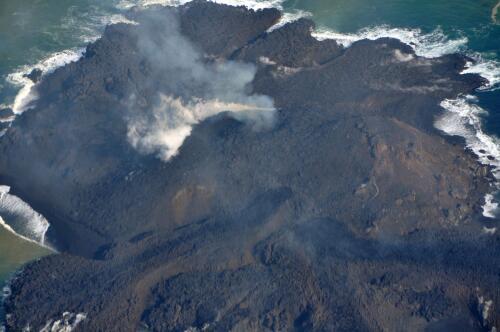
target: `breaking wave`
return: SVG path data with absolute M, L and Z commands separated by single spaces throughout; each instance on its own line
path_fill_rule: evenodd
M 28 65 L 21 68 L 17 71 L 7 76 L 7 81 L 16 86 L 21 87 L 15 98 L 13 105 L 11 107 L 15 114 L 20 114 L 29 108 L 32 102 L 36 99 L 36 95 L 32 90 L 35 83 L 26 76 L 31 73 L 34 69 L 38 69 L 42 71 L 42 75 L 46 75 L 53 72 L 56 69 L 67 64 L 78 60 L 83 55 L 84 49 L 77 49 L 73 50 L 67 50 L 55 53 L 43 59 L 34 65 Z
M 78 61 L 83 55 L 85 51 L 85 47 L 75 47 L 75 48 L 59 51 L 48 55 L 37 63 L 21 67 L 11 74 L 7 75 L 6 81 L 19 89 L 12 105 L 3 105 L 10 107 L 15 114 L 20 114 L 32 107 L 37 98 L 36 93 L 33 88 L 37 84 L 27 77 L 32 71 L 36 69 L 41 71 L 42 78 L 47 75 L 53 72 L 58 68 L 72 62 Z M 97 7 L 92 7 L 89 13 L 81 12 L 77 10 L 70 10 L 67 16 L 62 21 L 61 30 L 76 30 L 71 33 L 78 36 L 79 44 L 85 45 L 96 40 L 100 37 L 105 26 L 119 23 L 134 24 L 138 24 L 122 15 L 124 14 L 100 12 Z
M 494 90 L 500 88 L 500 63 L 486 58 L 478 53 L 470 51 L 467 47 L 468 41 L 467 37 L 450 38 L 439 28 L 429 33 L 424 33 L 419 29 L 397 28 L 384 25 L 361 29 L 355 33 L 342 33 L 323 28 L 313 31 L 312 35 L 318 40 L 333 39 L 343 46 L 348 47 L 357 41 L 364 39 L 374 40 L 385 37 L 397 39 L 411 46 L 417 55 L 429 58 L 434 58 L 453 53 L 461 52 L 466 54 L 475 61 L 467 64 L 462 74 L 477 73 L 489 81 L 479 90 Z M 481 117 L 488 113 L 477 105 L 477 100 L 471 96 L 463 96 L 454 100 L 446 100 L 441 103 L 442 107 L 448 111 L 436 121 L 436 126 L 444 132 L 450 135 L 458 135 L 464 137 L 469 148 L 477 154 L 481 163 L 492 166 L 496 170 L 494 174 L 500 182 L 498 167 L 500 163 L 500 141 L 496 137 L 487 135 L 482 129 Z M 85 50 L 80 48 L 62 51 L 49 56 L 33 66 L 26 66 L 8 76 L 8 82 L 20 87 L 19 91 L 12 106 L 13 110 L 17 115 L 28 109 L 37 96 L 33 90 L 34 83 L 25 76 L 35 68 L 41 69 L 45 75 L 70 62 L 77 61 L 82 55 Z M 97 39 L 105 25 L 123 22 L 130 24 L 136 24 L 120 13 L 99 13 L 93 11 L 89 14 L 70 13 L 65 22 L 69 26 L 79 26 L 82 42 L 91 42 Z M 210 0 L 214 2 L 235 6 L 243 6 L 256 10 L 272 7 L 282 9 L 283 0 Z M 117 6 L 118 11 L 127 10 L 134 6 L 146 7 L 151 5 L 178 6 L 190 2 L 190 0 L 120 0 Z M 282 18 L 270 31 L 303 17 L 312 16 L 307 12 L 298 10 L 294 12 L 285 12 Z M 499 209 L 499 204 L 491 193 L 485 197 L 484 216 L 492 218 Z M 88 15 L 83 18 L 78 15 Z
M 10 107 L 16 116 L 30 109 L 38 97 L 35 90 L 36 83 L 27 77 L 35 68 L 41 71 L 41 78 L 53 72 L 58 68 L 80 59 L 86 50 L 83 46 L 53 53 L 41 59 L 38 63 L 21 67 L 7 76 L 6 81 L 19 89 L 11 105 L 2 105 L 2 108 Z M 50 225 L 44 217 L 36 212 L 27 204 L 17 197 L 9 194 L 9 187 L 0 186 L 0 225 L 9 231 L 26 240 L 46 246 L 45 235 Z M 102 33 L 103 28 L 107 25 L 120 23 L 133 24 L 137 23 L 126 18 L 123 12 L 119 13 L 99 12 L 97 7 L 91 7 L 88 13 L 78 11 L 75 6 L 75 10 L 70 10 L 67 16 L 63 19 L 62 30 L 75 30 L 73 33 L 79 36 L 80 45 L 96 41 Z M 175 6 L 190 2 L 181 0 L 121 0 L 116 9 L 120 11 L 127 10 L 134 6 L 145 6 L 156 5 Z M 255 10 L 274 7 L 281 8 L 282 0 L 254 1 L 228 0 L 215 0 L 214 2 L 235 6 L 245 6 Z M 284 15 L 281 22 L 285 24 L 306 14 L 300 12 Z M 13 122 L 15 116 L 6 121 Z M 1 131 L 0 139 L 5 132 Z
M 56 69 L 69 63 L 77 61 L 83 54 L 86 48 L 82 47 L 70 49 L 64 50 L 48 55 L 35 64 L 23 66 L 7 76 L 7 82 L 20 88 L 13 102 L 9 107 L 13 109 L 14 113 L 19 114 L 29 109 L 37 98 L 36 94 L 33 88 L 35 84 L 32 80 L 26 77 L 32 70 L 37 69 L 42 70 L 42 76 L 52 73 Z M 137 23 L 129 19 L 122 13 L 113 13 L 99 12 L 98 7 L 92 6 L 88 12 L 84 12 L 78 11 L 76 7 L 69 11 L 68 15 L 64 18 L 61 26 L 63 30 L 76 29 L 73 33 L 79 36 L 80 44 L 86 44 L 95 41 L 100 37 L 105 26 L 119 23 L 134 24 Z M 213 0 L 213 2 L 235 6 L 244 6 L 255 10 L 267 8 L 282 8 L 283 0 Z M 117 6 L 117 10 L 124 11 L 136 6 L 146 7 L 151 5 L 178 6 L 189 2 L 192 0 L 121 0 Z M 309 16 L 312 14 L 301 11 L 297 11 L 292 13 L 285 13 L 282 19 L 276 27 L 280 26 L 304 16 Z
M 478 155 L 479 161 L 483 164 L 495 167 L 499 171 L 494 173 L 499 180 L 500 178 L 500 141 L 497 137 L 486 134 L 482 128 L 482 117 L 488 114 L 486 111 L 476 104 L 478 100 L 473 96 L 469 95 L 460 97 L 458 99 L 450 100 L 449 99 L 442 101 L 441 106 L 447 110 L 435 123 L 436 127 L 441 130 L 450 135 L 454 135 L 464 137 L 467 143 L 467 147 L 471 149 L 474 153 Z
M 84 10 L 75 6 L 70 7 L 66 16 L 62 19 L 62 23 L 59 28 L 63 31 L 67 31 L 68 34 L 74 37 L 79 44 L 84 44 L 96 41 L 101 35 L 105 26 L 120 23 L 135 24 L 137 23 L 129 19 L 118 9 L 115 11 L 106 10 L 95 5 L 90 5 Z
M 332 39 L 344 47 L 350 47 L 354 42 L 365 39 L 372 40 L 383 38 L 392 38 L 397 39 L 410 46 L 414 49 L 416 55 L 428 58 L 436 58 L 447 54 L 458 53 L 464 53 L 475 61 L 468 63 L 463 73 L 471 73 L 478 74 L 487 79 L 489 83 L 479 89 L 482 90 L 491 90 L 499 88 L 500 82 L 500 63 L 494 60 L 488 59 L 479 53 L 470 51 L 467 46 L 468 42 L 468 37 L 463 37 L 455 39 L 451 39 L 439 28 L 429 33 L 424 33 L 419 29 L 399 28 L 395 28 L 385 25 L 361 29 L 356 33 L 341 33 L 331 30 L 323 28 L 318 29 L 312 33 L 313 37 L 320 40 Z
M 213 2 L 234 6 L 244 6 L 251 9 L 257 10 L 267 8 L 277 8 L 282 9 L 282 4 L 285 0 L 217 0 L 209 0 Z M 179 6 L 187 3 L 192 0 L 123 0 L 119 3 L 118 7 L 122 9 L 127 9 L 131 8 L 135 6 L 140 6 L 145 7 L 153 5 L 172 6 Z
M 79 324 L 87 318 L 87 315 L 84 313 L 79 313 L 77 314 L 69 312 L 63 312 L 61 319 L 55 321 L 52 319 L 48 320 L 46 324 L 39 332 L 70 332 L 74 330 Z
M 296 10 L 293 12 L 284 12 L 282 16 L 278 23 L 277 23 L 270 28 L 269 28 L 267 32 L 271 32 L 282 27 L 287 24 L 298 20 L 301 18 L 305 18 L 307 17 L 309 18 L 313 16 L 313 14 L 309 12 L 300 10 Z
M 25 202 L 18 197 L 9 193 L 10 188 L 6 186 L 0 186 L 0 225 L 4 227 L 5 229 L 26 240 L 50 248 L 46 240 L 46 234 L 50 226 L 49 222 L 40 214 L 35 211 Z
M 392 38 L 397 39 L 413 47 L 417 55 L 432 58 L 439 57 L 443 55 L 459 52 L 465 49 L 468 42 L 466 37 L 455 39 L 449 39 L 439 28 L 428 34 L 423 33 L 420 29 L 399 28 L 395 28 L 385 25 L 366 28 L 362 29 L 356 33 L 341 33 L 326 29 L 321 28 L 313 32 L 313 36 L 318 40 L 333 39 L 338 43 L 345 47 L 351 46 L 354 42 L 365 39 L 374 40 L 381 38 Z
M 489 81 L 478 90 L 497 90 L 500 86 L 500 63 L 486 58 L 479 53 L 470 51 L 467 47 L 468 39 L 464 37 L 456 39 L 451 39 L 445 35 L 441 29 L 437 29 L 430 33 L 425 34 L 419 29 L 395 28 L 386 25 L 363 29 L 355 33 L 340 33 L 326 29 L 319 29 L 313 32 L 313 36 L 319 40 L 332 39 L 344 47 L 350 47 L 354 42 L 365 39 L 374 40 L 386 37 L 397 39 L 412 47 L 417 55 L 428 58 L 436 58 L 447 54 L 458 53 L 463 53 L 474 60 L 469 62 L 461 74 L 478 74 Z M 436 120 L 435 126 L 446 134 L 460 136 L 464 138 L 468 147 L 477 155 L 480 163 L 491 166 L 493 174 L 497 180 L 493 188 L 494 192 L 486 195 L 483 210 L 483 215 L 488 218 L 495 218 L 500 210 L 500 206 L 494 196 L 500 192 L 500 139 L 495 136 L 485 133 L 482 127 L 482 118 L 489 113 L 478 105 L 477 97 L 469 95 L 452 100 L 448 99 L 441 102 L 441 107 L 447 111 Z
M 484 58 L 481 54 L 477 53 L 469 55 L 475 61 L 467 63 L 466 68 L 462 73 L 464 74 L 469 73 L 477 74 L 488 80 L 488 83 L 483 86 L 478 90 L 496 90 L 500 88 L 500 62 Z
M 441 107 L 447 111 L 437 119 L 435 123 L 436 127 L 445 133 L 452 136 L 459 136 L 465 139 L 467 147 L 477 155 L 479 162 L 482 164 L 491 166 L 493 175 L 497 181 L 494 185 L 494 191 L 500 190 L 500 139 L 495 136 L 486 134 L 483 130 L 482 125 L 482 118 L 489 113 L 477 104 L 477 98 L 470 95 L 466 95 L 453 100 L 447 99 L 441 102 Z M 495 200 L 494 195 L 490 193 L 485 196 L 485 204 L 483 207 L 483 216 L 490 218 L 495 218 L 499 210 L 499 203 Z

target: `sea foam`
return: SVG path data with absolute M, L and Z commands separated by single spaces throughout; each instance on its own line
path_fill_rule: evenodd
M 298 20 L 302 18 L 309 18 L 313 16 L 313 14 L 309 12 L 300 10 L 296 10 L 292 12 L 285 12 L 277 23 L 270 28 L 269 28 L 267 32 L 271 32 L 282 27 L 287 24 Z
M 0 225 L 2 226 L 7 230 L 24 239 L 38 244 L 50 248 L 46 240 L 46 234 L 50 226 L 49 222 L 40 214 L 33 210 L 30 205 L 25 202 L 18 197 L 9 193 L 10 188 L 6 186 L 0 186 Z
M 468 39 L 464 37 L 456 39 L 450 39 L 439 28 L 429 33 L 423 33 L 420 29 L 394 28 L 385 25 L 362 29 L 356 33 L 341 33 L 321 28 L 313 32 L 313 36 L 318 40 L 335 39 L 341 46 L 350 47 L 354 42 L 365 39 L 374 40 L 386 37 L 397 39 L 412 47 L 417 55 L 428 58 L 436 58 L 447 54 L 458 53 L 463 53 L 474 60 L 467 63 L 461 74 L 478 74 L 489 81 L 478 90 L 494 90 L 500 87 L 500 62 L 483 57 L 480 53 L 470 51 L 467 47 Z M 477 98 L 471 95 L 441 101 L 440 106 L 447 111 L 436 119 L 435 126 L 446 134 L 460 136 L 464 138 L 468 147 L 477 155 L 480 163 L 492 167 L 492 172 L 497 181 L 494 185 L 493 192 L 486 195 L 483 210 L 483 215 L 488 218 L 495 218 L 500 211 L 495 196 L 500 192 L 500 138 L 484 132 L 481 119 L 489 113 L 479 106 Z
M 243 6 L 250 9 L 257 10 L 268 8 L 277 8 L 281 10 L 283 9 L 282 4 L 285 0 L 212 0 L 208 0 L 212 2 L 233 6 Z M 190 2 L 193 0 L 123 0 L 118 4 L 118 8 L 125 10 L 129 9 L 135 6 L 146 7 L 155 5 L 168 6 L 180 6 Z M 295 10 L 291 12 L 284 12 L 279 22 L 270 28 L 268 32 L 275 30 L 287 24 L 297 20 L 303 17 L 312 17 L 312 13 L 301 10 Z
M 20 114 L 30 108 L 37 97 L 36 93 L 33 88 L 35 83 L 26 77 L 33 69 L 38 69 L 42 71 L 42 77 L 69 63 L 77 61 L 81 58 L 85 51 L 85 47 L 75 47 L 75 48 L 59 51 L 48 55 L 35 64 L 23 66 L 7 76 L 7 82 L 20 88 L 11 107 L 16 114 Z M 100 37 L 105 26 L 115 24 L 122 23 L 135 25 L 137 22 L 131 20 L 119 13 L 113 13 L 99 12 L 95 9 L 87 13 L 83 13 L 76 10 L 70 11 L 66 17 L 62 20 L 61 29 L 70 31 L 79 35 L 78 42 L 83 45 L 96 41 Z
M 46 324 L 39 332 L 70 332 L 74 330 L 81 322 L 87 318 L 87 315 L 84 313 L 80 313 L 76 314 L 69 312 L 63 312 L 61 319 L 55 321 L 52 319 L 48 320 Z
M 493 190 L 494 194 L 490 193 L 485 196 L 485 203 L 483 207 L 483 216 L 490 218 L 495 218 L 499 211 L 499 203 L 495 200 L 495 196 L 500 189 L 500 139 L 493 135 L 489 135 L 485 133 L 482 127 L 482 118 L 488 114 L 486 110 L 477 105 L 477 98 L 473 96 L 469 95 L 467 96 L 462 96 L 456 99 L 447 99 L 441 102 L 441 107 L 446 110 L 435 122 L 435 126 L 446 134 L 454 136 L 459 136 L 465 139 L 467 147 L 477 155 L 479 162 L 482 164 L 491 166 L 493 174 L 496 180 Z
M 282 4 L 285 0 L 261 0 L 263 1 L 255 0 L 209 0 L 212 2 L 216 3 L 229 5 L 234 6 L 243 6 L 252 9 L 257 10 L 267 8 L 275 8 L 282 9 Z M 177 6 L 184 5 L 192 0 L 123 0 L 117 5 L 121 9 L 127 9 L 131 8 L 135 6 L 145 7 L 154 5 L 169 6 Z
M 464 37 L 453 39 L 448 38 L 439 28 L 429 33 L 423 33 L 420 29 L 398 28 L 382 25 L 359 30 L 357 33 L 341 33 L 323 28 L 316 29 L 312 34 L 317 40 L 333 39 L 343 46 L 348 47 L 357 41 L 364 39 L 373 40 L 386 37 L 397 39 L 413 47 L 417 55 L 429 58 L 434 58 L 453 53 L 462 52 L 467 53 L 468 38 Z M 482 129 L 481 122 L 481 116 L 486 115 L 486 111 L 479 107 L 470 95 L 453 100 L 446 100 L 441 103 L 442 107 L 448 111 L 436 121 L 436 126 L 444 132 L 450 135 L 458 135 L 464 137 L 469 148 L 477 154 L 481 163 L 493 166 L 495 176 L 500 182 L 498 167 L 500 163 L 499 142 L 497 137 L 487 135 Z M 56 53 L 44 59 L 34 66 L 25 66 L 15 73 L 8 76 L 8 81 L 21 87 L 12 107 L 16 114 L 24 112 L 37 97 L 33 91 L 34 82 L 23 76 L 35 68 L 41 69 L 45 75 L 70 62 L 78 60 L 83 53 L 83 49 L 75 49 Z M 485 90 L 497 89 L 500 84 L 500 64 L 493 60 L 485 59 L 480 53 L 468 53 L 475 61 L 468 63 L 462 74 L 475 73 L 487 79 L 489 83 L 479 89 Z M 213 2 L 235 6 L 243 6 L 256 10 L 267 8 L 275 8 L 282 9 L 283 0 L 212 0 Z M 178 6 L 190 2 L 190 0 L 121 0 L 117 7 L 123 10 L 136 6 L 146 7 L 151 5 Z M 96 23 L 88 28 L 91 33 L 86 37 L 85 41 L 93 41 L 99 37 L 96 26 L 124 22 L 122 23 L 136 24 L 119 14 L 113 15 L 96 16 L 100 23 Z M 285 13 L 282 19 L 275 26 L 271 27 L 271 31 L 293 21 L 312 14 L 302 11 L 297 11 L 292 13 Z M 491 218 L 495 216 L 499 205 L 489 193 L 485 198 L 484 215 Z
M 449 39 L 439 28 L 430 33 L 425 34 L 419 29 L 399 28 L 395 28 L 385 25 L 361 29 L 356 33 L 342 33 L 323 28 L 318 29 L 311 34 L 318 40 L 332 39 L 336 40 L 339 44 L 345 47 L 351 46 L 354 42 L 365 39 L 372 40 L 383 38 L 392 38 L 397 39 L 413 47 L 417 55 L 430 58 L 439 57 L 446 54 L 459 52 L 465 49 L 468 42 L 466 37 L 455 39 Z
M 438 28 L 429 33 L 423 33 L 420 29 L 398 28 L 383 25 L 362 29 L 355 33 L 341 33 L 331 30 L 323 28 L 318 29 L 312 33 L 313 37 L 320 40 L 332 39 L 344 47 L 350 47 L 354 42 L 365 39 L 372 40 L 383 38 L 392 38 L 397 39 L 412 47 L 417 55 L 428 58 L 434 58 L 453 53 L 464 53 L 475 61 L 467 62 L 466 67 L 462 73 L 464 74 L 471 73 L 477 74 L 488 80 L 488 83 L 481 87 L 480 90 L 494 90 L 499 88 L 500 84 L 500 62 L 485 57 L 481 54 L 477 52 L 472 52 L 467 48 L 468 38 L 464 37 L 455 39 L 451 39 L 445 35 L 442 29 Z
M 12 84 L 21 88 L 15 98 L 12 108 L 15 114 L 21 114 L 32 106 L 32 102 L 37 98 L 36 94 L 32 89 L 35 85 L 35 83 L 25 76 L 35 69 L 39 69 L 46 75 L 67 64 L 78 60 L 83 55 L 84 49 L 65 50 L 60 52 L 57 52 L 43 59 L 34 65 L 30 65 L 24 66 L 15 72 L 7 76 L 7 81 Z
M 470 73 L 477 74 L 488 80 L 488 83 L 478 89 L 481 90 L 496 90 L 500 88 L 500 62 L 493 60 L 485 58 L 479 53 L 475 53 L 468 55 L 475 60 L 467 63 L 466 68 L 462 73 L 465 74 Z

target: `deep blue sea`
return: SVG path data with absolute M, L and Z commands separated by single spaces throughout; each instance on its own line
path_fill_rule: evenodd
M 482 162 L 500 167 L 500 111 L 500 9 L 497 16 L 495 10 L 500 4 L 498 0 L 291 0 L 284 1 L 275 0 L 222 0 L 217 1 L 234 5 L 246 5 L 255 9 L 272 6 L 281 7 L 286 13 L 284 20 L 293 20 L 305 15 L 311 18 L 318 24 L 314 35 L 319 39 L 334 38 L 347 47 L 357 40 L 365 38 L 394 37 L 411 44 L 419 56 L 436 57 L 447 53 L 462 52 L 476 60 L 466 71 L 480 74 L 490 80 L 490 84 L 477 91 L 473 96 L 463 96 L 455 100 L 443 101 L 442 105 L 447 111 L 446 116 L 436 119 L 438 127 L 449 134 L 464 135 L 470 148 L 478 154 Z M 173 5 L 188 2 L 181 0 L 0 0 L 0 108 L 11 107 L 19 114 L 30 97 L 31 82 L 22 76 L 35 68 L 43 70 L 45 75 L 68 62 L 78 60 L 86 44 L 97 39 L 107 24 L 125 21 L 123 13 L 132 6 L 156 4 Z M 0 283 L 25 262 L 48 252 L 30 244 L 0 227 Z M 492 188 L 484 213 L 486 217 L 493 217 L 497 214 L 496 188 Z M 0 218 L 2 209 L 10 208 L 0 197 Z M 37 214 L 22 212 L 22 216 L 32 216 Z

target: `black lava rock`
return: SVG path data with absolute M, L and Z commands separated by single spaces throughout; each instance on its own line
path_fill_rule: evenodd
M 362 40 L 345 49 L 333 41 L 319 41 L 311 37 L 312 21 L 300 20 L 269 32 L 281 15 L 276 9 L 257 11 L 196 0 L 181 7 L 135 9 L 130 15 L 139 25 L 120 24 L 107 27 L 101 39 L 88 46 L 85 57 L 46 76 L 37 86 L 38 100 L 33 109 L 20 115 L 0 141 L 0 180 L 50 221 L 49 241 L 61 252 L 28 265 L 12 283 L 12 294 L 5 303 L 9 331 L 40 330 L 63 318 L 85 317 L 74 331 L 376 331 L 454 330 L 456 326 L 473 331 L 498 326 L 500 248 L 497 235 L 483 233 L 481 206 L 490 187 L 491 170 L 481 167 L 460 140 L 446 139 L 433 127 L 442 100 L 470 93 L 483 82 L 477 75 L 460 75 L 466 62 L 461 54 L 428 60 L 417 56 L 410 47 L 394 39 Z M 143 113 L 153 117 L 158 94 L 182 100 L 192 92 L 209 90 L 210 84 L 177 87 L 181 75 L 156 64 L 171 60 L 166 56 L 186 43 L 184 39 L 159 47 L 173 21 L 199 55 L 196 63 L 246 65 L 256 74 L 246 91 L 271 97 L 277 110 L 274 127 L 259 131 L 223 113 L 196 124 L 177 155 L 167 162 L 134 149 L 129 142 L 129 117 Z M 479 301 L 492 301 L 488 318 L 478 315 Z M 144 44 L 142 28 L 154 26 Z M 205 76 L 208 71 L 197 71 L 193 78 Z

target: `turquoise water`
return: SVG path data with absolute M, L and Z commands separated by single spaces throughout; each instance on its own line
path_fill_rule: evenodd
M 326 27 L 342 33 L 353 33 L 367 27 L 386 25 L 391 27 L 421 29 L 423 33 L 430 33 L 438 28 L 451 39 L 467 38 L 468 42 L 462 51 L 469 53 L 478 51 L 484 59 L 500 61 L 500 11 L 496 23 L 492 15 L 493 8 L 500 2 L 496 0 L 374 0 L 370 1 L 354 0 L 289 0 L 284 2 L 284 8 L 289 11 L 300 10 L 311 12 L 316 23 L 321 27 Z M 500 135 L 500 89 L 493 91 L 483 91 L 476 94 L 479 98 L 479 105 L 487 110 L 489 114 L 484 123 L 485 131 L 492 134 Z M 497 68 L 497 75 L 500 75 Z
M 53 53 L 69 49 L 77 49 L 83 47 L 89 42 L 98 37 L 105 24 L 111 22 L 120 11 L 117 7 L 120 1 L 80 0 L 1 0 L 0 6 L 0 104 L 8 105 L 12 103 L 19 86 L 13 86 L 7 82 L 7 75 L 19 69 L 23 66 L 37 64 L 40 60 L 50 57 Z
M 135 3 L 145 3 L 149 1 L 99 0 L 2 0 L 0 6 L 0 104 L 11 104 L 19 87 L 7 83 L 7 75 L 27 64 L 32 65 L 56 52 L 70 49 L 75 50 L 83 47 L 99 35 L 105 24 L 118 20 L 117 16 L 126 8 Z M 500 59 L 500 25 L 492 23 L 492 10 L 498 0 L 423 0 L 378 0 L 369 2 L 358 0 L 290 0 L 282 2 L 286 11 L 303 10 L 313 13 L 313 18 L 319 25 L 341 32 L 354 32 L 366 27 L 384 25 L 399 27 L 418 28 L 425 32 L 430 32 L 439 27 L 445 35 L 455 38 L 466 36 L 469 41 L 467 45 L 470 49 L 480 52 L 487 58 Z M 221 0 L 228 3 L 250 3 L 256 1 Z M 155 2 L 171 3 L 176 1 L 160 1 Z
M 123 11 L 134 3 L 146 3 L 148 0 L 0 0 L 0 105 L 9 105 L 13 103 L 18 92 L 26 82 L 20 75 L 8 76 L 16 72 L 28 71 L 35 65 L 41 69 L 52 70 L 58 65 L 78 57 L 79 50 L 99 36 L 106 24 L 122 20 Z M 361 29 L 385 26 L 395 28 L 420 29 L 422 35 L 431 34 L 423 43 L 437 38 L 436 46 L 447 38 L 452 40 L 467 39 L 467 42 L 460 43 L 456 49 L 484 60 L 500 61 L 500 24 L 495 24 L 491 12 L 498 0 L 379 0 L 366 1 L 356 0 L 287 0 L 282 3 L 284 10 L 293 13 L 299 10 L 310 12 L 320 28 L 327 28 L 342 34 L 356 34 Z M 0 227 L 0 283 L 24 263 L 47 252 L 12 236 Z M 479 97 L 478 104 L 490 113 L 484 119 L 484 128 L 487 133 L 500 135 L 500 90 L 492 89 L 475 94 Z M 221 0 L 227 3 L 240 4 L 259 4 L 259 0 Z M 54 57 L 55 52 L 66 51 Z M 496 70 L 488 70 L 490 76 Z M 164 0 L 164 3 L 176 2 Z M 431 35 L 438 29 L 437 35 Z
M 44 59 L 48 59 L 56 52 L 84 47 L 86 43 L 95 39 L 102 30 L 105 24 L 116 18 L 112 16 L 119 14 L 120 10 L 115 7 L 118 2 L 94 0 L 66 0 L 62 1 L 46 0 L 1 0 L 0 5 L 0 105 L 6 106 L 12 103 L 21 86 L 11 84 L 8 79 L 8 75 L 23 69 L 23 67 L 33 65 Z M 25 263 L 38 257 L 52 253 L 48 249 L 38 246 L 34 243 L 23 240 L 11 233 L 0 227 L 0 290 L 8 278 Z
M 365 27 L 387 24 L 394 27 L 420 28 L 425 32 L 429 32 L 440 26 L 448 36 L 466 35 L 469 39 L 469 44 L 472 49 L 483 52 L 494 52 L 497 56 L 500 49 L 500 27 L 493 23 L 491 15 L 492 10 L 498 0 L 374 0 L 370 1 L 352 0 L 290 0 L 285 2 L 285 8 L 306 10 L 314 14 L 314 19 L 318 24 L 327 26 L 341 32 L 353 32 Z

